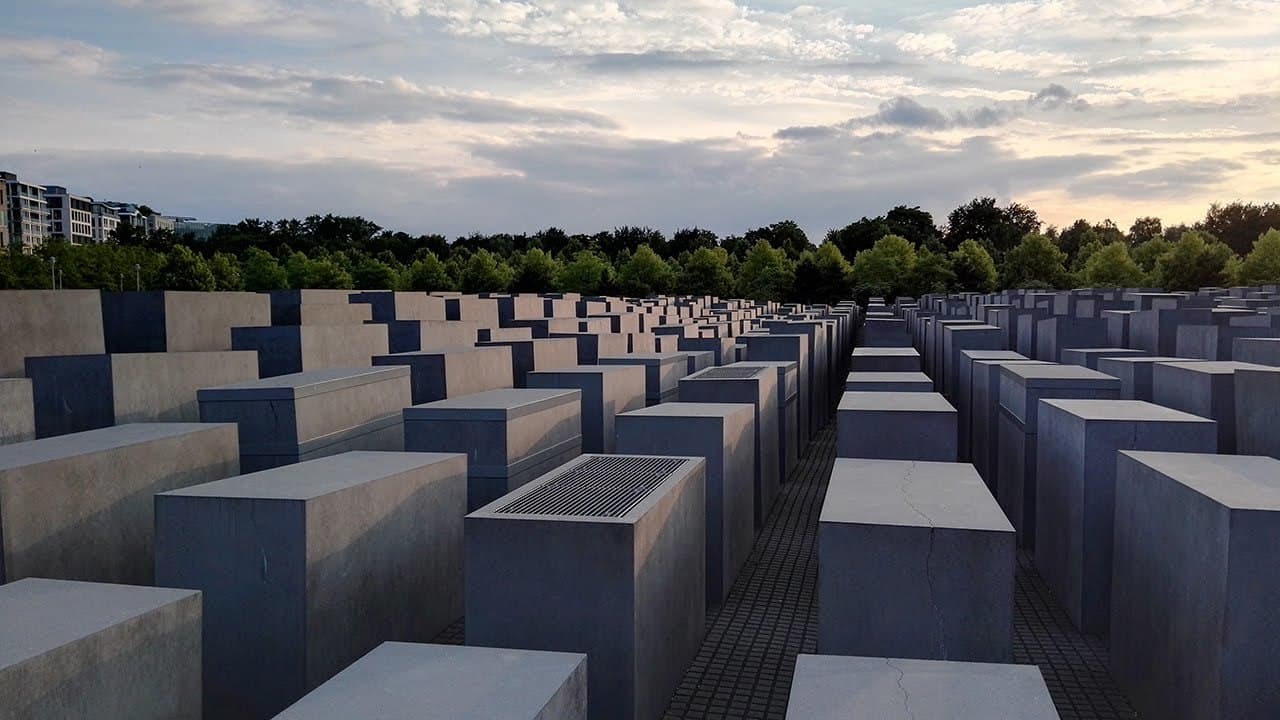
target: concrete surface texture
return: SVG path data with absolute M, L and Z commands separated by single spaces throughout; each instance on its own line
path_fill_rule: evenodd
M 23 290 L 4 291 L 0 311 L 0 344 L 0 377 L 23 377 L 26 357 L 50 355 L 99 354 L 105 352 L 102 308 L 99 290 Z
M 1152 400 L 1156 403 L 1214 420 L 1218 423 L 1218 452 L 1231 454 L 1236 452 L 1235 372 L 1244 369 L 1265 369 L 1265 366 L 1228 361 L 1206 361 L 1202 362 L 1161 362 L 1152 367 Z
M 786 720 L 847 720 L 858 718 L 895 720 L 1058 720 L 1058 715 L 1039 669 L 1033 666 L 989 663 L 955 662 L 875 657 L 851 657 L 803 654 L 798 656 Z
M 702 457 L 706 463 L 706 505 L 707 601 L 709 606 L 721 605 L 750 551 L 754 538 L 755 450 L 754 409 L 747 404 L 672 402 L 619 415 L 617 429 L 617 452 L 624 454 Z
M 1265 455 L 1280 459 L 1280 401 L 1280 368 L 1250 368 L 1237 370 L 1234 374 L 1236 450 L 1240 455 Z
M 374 356 L 371 363 L 375 366 L 403 365 L 409 367 L 412 393 L 412 405 L 493 390 L 514 387 L 514 381 L 511 348 L 506 346 L 488 346 L 484 347 L 462 347 Z
M 963 351 L 987 350 L 992 351 L 1004 351 L 1008 349 L 1007 339 L 998 327 L 983 324 L 944 326 L 942 332 L 942 367 L 936 376 L 942 380 L 939 391 L 952 402 L 956 401 L 962 371 L 967 369 L 962 356 Z
M 556 369 L 578 365 L 578 352 L 576 339 L 568 338 L 541 338 L 526 340 L 494 340 L 477 342 L 477 345 L 505 345 L 511 348 L 512 357 L 513 379 L 517 388 L 527 387 L 526 377 L 530 371 Z
M 742 361 L 737 364 L 744 367 L 774 367 L 778 374 L 777 388 L 778 386 L 780 478 L 785 483 L 799 460 L 799 405 L 798 400 L 799 390 L 798 363 L 788 361 Z
M 184 423 L 123 425 L 0 447 L 0 526 L 3 530 L 3 546 L 0 550 L 0 581 L 8 582 L 27 577 L 141 584 L 152 582 L 153 494 L 235 475 L 239 470 L 236 433 L 234 425 Z
M 1051 362 L 1063 362 L 1062 351 L 1067 348 L 1098 347 L 1106 344 L 1108 330 L 1107 321 L 1100 319 L 1056 316 L 1039 320 L 1036 325 L 1035 358 Z
M 1274 631 L 1275 600 L 1280 597 L 1280 579 L 1275 572 L 1273 548 L 1280 537 L 1280 461 L 1270 458 L 1183 453 L 1121 452 L 1117 472 L 1110 649 L 1113 674 L 1143 717 L 1214 719 L 1271 717 L 1280 705 L 1280 637 Z
M 1146 354 L 1141 350 L 1119 347 L 1092 347 L 1088 348 L 1066 348 L 1061 351 L 1061 362 L 1065 364 L 1082 366 L 1091 369 L 1099 370 L 1099 360 L 1106 358 L 1140 357 Z
M 1211 453 L 1217 452 L 1217 424 L 1210 420 L 1138 400 L 1043 400 L 1040 405 L 1038 425 L 1035 564 L 1077 627 L 1088 634 L 1105 635 L 1109 625 L 1115 482 L 1118 450 L 1139 450 Z
M 427 641 L 462 614 L 462 540 L 466 485 L 466 458 L 458 454 L 354 452 L 159 494 L 156 498 L 156 581 L 159 585 L 199 589 L 204 593 L 204 677 L 206 717 L 269 718 L 385 640 Z
M 102 309 L 105 338 L 105 352 L 109 354 L 130 353 L 226 351 L 232 349 L 231 327 L 271 326 L 271 305 L 269 296 L 261 293 L 232 292 L 144 291 L 140 292 L 102 292 Z
M 411 388 L 408 367 L 380 367 L 332 368 L 201 389 L 198 394 L 202 422 L 234 422 L 238 426 L 242 471 L 251 472 L 354 450 L 402 450 L 404 446 L 402 410 L 411 404 Z
M 104 720 L 164 720 L 201 717 L 201 597 L 198 591 L 41 579 L 26 579 L 0 586 L 0 717 L 28 720 L 62 720 L 66 718 L 100 718 Z
M 961 350 L 959 356 L 956 377 L 956 386 L 952 401 L 957 410 L 958 432 L 958 455 L 961 460 L 975 462 L 972 455 L 972 424 L 974 415 L 973 402 L 973 386 L 974 362 L 982 360 L 1021 360 L 1026 358 L 1013 350 L 974 350 Z
M 638 366 L 610 365 L 584 365 L 556 370 L 530 372 L 527 379 L 528 387 L 536 389 L 576 389 L 582 392 L 582 451 L 589 453 L 612 453 L 616 443 L 615 419 L 618 415 L 645 407 L 645 369 Z
M 151 422 L 197 422 L 200 418 L 196 392 L 201 388 L 258 379 L 258 360 L 255 352 L 235 351 L 212 352 L 168 352 L 36 357 L 26 359 L 26 371 L 33 385 L 36 432 L 38 437 L 47 437 L 128 423 Z
M 587 455 L 466 517 L 466 641 L 471 645 L 562 651 L 575 648 L 588 654 L 588 716 L 594 720 L 632 720 L 658 717 L 700 644 L 705 622 L 705 462 L 700 458 L 666 458 Z M 606 508 L 592 507 L 590 487 L 612 482 L 643 489 L 623 503 Z M 583 492 L 557 500 L 548 496 L 548 483 L 570 481 Z
M 0 446 L 35 439 L 35 430 L 34 405 L 32 383 L 30 379 L 22 378 L 0 378 Z
M 468 510 L 474 510 L 533 480 L 581 454 L 582 438 L 582 391 L 577 389 L 542 389 L 523 388 L 491 391 L 409 407 L 403 410 L 406 450 L 417 452 L 456 452 L 466 454 L 468 463 Z
M 674 400 L 679 393 L 679 381 L 687 375 L 688 361 L 684 353 L 678 352 L 668 353 L 631 353 L 624 355 L 599 357 L 598 363 L 602 365 L 640 365 L 645 368 L 646 382 L 646 404 L 651 405 Z
M 844 389 L 848 391 L 924 392 L 934 392 L 934 383 L 928 376 L 921 372 L 882 372 L 854 371 L 847 374 Z
M 277 716 L 274 720 L 344 720 L 375 717 L 381 720 L 456 720 L 460 719 L 519 720 L 587 720 L 587 656 L 582 654 L 408 643 L 385 642 Z
M 953 463 L 836 459 L 818 526 L 818 651 L 827 654 L 1000 662 L 1011 661 L 1013 622 L 1013 584 L 1015 553 L 1013 529 L 971 465 Z
M 264 378 L 336 367 L 370 367 L 372 356 L 389 354 L 387 326 L 374 324 L 352 325 L 319 325 L 264 327 L 238 327 L 232 329 L 232 345 L 235 350 L 254 350 L 258 351 L 259 375 Z
M 351 304 L 363 303 L 371 305 L 371 319 L 375 322 L 385 323 L 395 321 L 446 321 L 445 299 L 417 292 L 373 291 L 352 292 L 348 299 Z
M 1170 356 L 1150 356 L 1144 354 L 1140 356 L 1128 357 L 1110 357 L 1097 359 L 1097 368 L 1100 372 L 1115 377 L 1121 381 L 1121 392 L 1120 399 L 1129 400 L 1153 401 L 1153 390 L 1152 385 L 1153 371 L 1156 364 L 1166 362 L 1188 362 L 1192 360 Z
M 837 453 L 839 457 L 893 460 L 920 460 L 955 462 L 957 455 L 957 441 L 956 410 L 937 392 L 844 392 L 837 411 Z
M 1231 360 L 1271 366 L 1280 368 L 1280 338 L 1237 338 L 1233 341 Z
M 797 413 L 798 425 L 797 430 L 799 441 L 802 445 L 807 445 L 812 436 L 812 421 L 809 408 L 811 403 L 810 387 L 812 370 L 807 340 L 804 336 L 793 334 L 769 333 L 750 333 L 739 337 L 738 341 L 747 345 L 749 355 L 753 361 L 792 361 L 797 363 Z

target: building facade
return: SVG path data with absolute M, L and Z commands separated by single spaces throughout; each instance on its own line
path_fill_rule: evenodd
M 72 244 L 80 245 L 94 243 L 93 228 L 93 213 L 92 209 L 94 202 L 91 198 L 71 194 L 64 186 L 49 185 L 45 187 L 45 194 L 49 215 L 49 230 L 50 236 L 59 238 Z
M 93 242 L 98 244 L 105 243 L 112 239 L 119 224 L 119 217 L 115 209 L 102 202 L 95 201 L 92 205 L 93 231 Z
M 16 174 L 9 172 L 0 172 L 0 181 L 3 185 L 6 196 L 8 233 L 10 245 L 19 245 L 25 252 L 44 245 L 49 233 L 49 214 L 44 186 L 21 181 Z

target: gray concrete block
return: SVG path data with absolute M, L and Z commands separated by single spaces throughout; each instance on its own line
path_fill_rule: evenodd
M 617 418 L 617 452 L 622 454 L 701 457 L 706 461 L 706 598 L 709 606 L 719 606 L 727 597 L 734 580 L 749 556 L 754 539 L 755 453 L 754 411 L 747 404 L 672 402 L 623 414 Z
M 946 332 L 948 328 L 984 325 L 979 321 L 970 318 L 958 317 L 946 317 L 936 320 L 930 326 L 928 351 L 924 358 L 925 372 L 937 380 L 937 385 L 942 386 L 944 382 L 946 359 L 948 352 L 945 341 Z M 983 348 L 987 349 L 1004 349 L 1002 348 Z
M 556 370 L 538 371 L 529 373 L 527 383 L 530 388 L 543 389 L 563 388 L 581 390 L 582 412 L 582 451 L 590 453 L 612 453 L 615 447 L 615 419 L 618 415 L 645 407 L 646 382 L 644 368 L 639 366 L 617 365 L 584 365 Z
M 466 458 L 458 454 L 352 452 L 156 495 L 155 573 L 157 585 L 201 589 L 204 600 L 204 683 L 206 716 L 231 718 L 269 718 L 385 640 L 428 641 L 462 615 L 463 521 L 466 492 Z
M 749 356 L 755 361 L 791 361 L 797 363 L 797 408 L 799 449 L 805 447 L 812 436 L 810 410 L 811 395 L 809 390 L 811 379 L 811 367 L 806 339 L 801 335 L 767 334 L 750 333 L 739 337 L 738 341 L 747 345 Z
M 719 366 L 730 364 L 736 361 L 735 341 L 731 336 L 720 337 L 680 338 L 677 346 L 680 351 L 701 352 L 708 351 L 713 354 L 713 364 Z
M 445 296 L 446 310 L 446 319 L 453 321 L 464 321 L 477 322 L 482 327 L 496 328 L 500 327 L 498 304 L 495 299 L 483 298 L 473 295 L 458 295 L 454 296 Z
M 1186 359 L 1169 356 L 1144 356 L 1100 358 L 1097 367 L 1099 371 L 1117 378 L 1121 381 L 1121 400 L 1140 400 L 1149 402 L 1153 401 L 1153 369 L 1157 364 L 1165 362 L 1186 362 Z
M 1120 384 L 1116 378 L 1080 366 L 1051 364 L 1006 364 L 1001 366 L 998 386 L 999 408 L 995 494 L 1000 505 L 1017 531 L 1020 546 L 1033 547 L 1036 535 L 1035 531 L 1038 411 L 1041 400 L 1054 398 L 1119 400 Z
M 198 394 L 202 422 L 233 422 L 238 425 L 241 471 L 251 472 L 355 450 L 398 451 L 404 449 L 402 410 L 411 404 L 411 387 L 408 367 L 399 366 L 371 368 L 333 368 L 201 389 Z
M 792 321 L 779 321 L 765 320 L 762 325 L 771 334 L 791 335 L 798 334 L 805 336 L 808 346 L 809 369 L 808 400 L 810 438 L 827 424 L 832 399 L 829 366 L 832 360 L 826 351 L 825 326 L 818 323 L 807 323 Z
M 1251 338 L 1280 338 L 1280 331 L 1269 327 L 1225 325 L 1215 324 L 1211 325 L 1182 325 L 1177 328 L 1176 350 L 1175 354 L 1180 357 L 1219 361 L 1229 361 L 1233 359 L 1233 344 L 1236 339 Z
M 836 459 L 818 525 L 818 651 L 825 654 L 1000 662 L 1012 659 L 1015 550 L 1014 531 L 976 472 L 968 464 L 850 459 Z
M 258 360 L 255 353 L 243 351 L 171 352 L 36 357 L 26 359 L 26 373 L 31 380 L 34 397 L 35 426 L 37 437 L 48 437 L 120 424 L 144 422 L 196 422 L 200 420 L 197 391 L 201 388 L 258 379 Z
M 1235 406 L 1236 452 L 1242 455 L 1264 455 L 1280 459 L 1280 432 L 1276 432 L 1280 424 L 1280 368 L 1268 367 L 1236 370 L 1234 380 Z
M 779 493 L 781 484 L 777 384 L 777 370 L 761 367 L 731 365 L 720 368 L 712 368 L 680 380 L 679 401 L 698 403 L 745 403 L 753 405 L 756 461 L 754 490 L 755 526 L 761 528 Z
M 387 328 L 389 353 L 396 353 L 473 347 L 480 335 L 481 329 L 478 323 L 458 321 L 424 320 L 395 320 L 379 324 Z
M 691 375 L 697 372 L 718 365 L 715 361 L 715 353 L 711 351 L 692 351 L 683 349 L 680 351 L 686 355 L 688 364 L 688 370 L 687 374 Z
M 106 354 L 220 351 L 232 350 L 231 327 L 271 326 L 271 304 L 269 295 L 249 292 L 214 292 L 145 291 L 141 292 L 103 292 L 101 301 L 105 339 L 104 347 Z
M 898 318 L 868 317 L 864 322 L 862 329 L 860 346 L 865 347 L 907 347 L 910 343 L 910 337 L 906 327 L 905 320 Z
M 466 454 L 468 461 L 468 511 L 478 508 L 514 490 L 580 455 L 582 450 L 582 391 L 575 389 L 507 389 L 491 391 L 409 407 L 403 409 L 405 449 L 416 452 L 456 452 Z
M 839 404 L 837 419 L 837 456 L 845 458 L 955 462 L 957 455 L 957 412 L 939 393 L 913 392 L 845 392 Z
M 529 340 L 494 340 L 477 342 L 479 346 L 503 345 L 511 348 L 512 358 L 513 378 L 517 388 L 526 387 L 528 373 L 540 370 L 549 370 L 575 366 L 579 364 L 577 340 L 569 338 L 542 338 Z
M 549 337 L 573 339 L 577 344 L 577 365 L 593 365 L 598 363 L 599 357 L 625 354 L 630 351 L 630 337 L 621 334 L 586 332 L 563 333 L 552 332 Z
M 259 376 L 265 378 L 337 367 L 369 367 L 372 356 L 389 354 L 387 326 L 367 324 L 362 325 L 324 325 L 232 328 L 232 345 L 235 350 L 254 350 L 258 352 Z
M 1027 359 L 1019 353 L 1009 350 L 964 350 L 960 352 L 956 376 L 957 380 L 955 393 L 952 401 L 957 410 L 958 432 L 958 455 L 961 460 L 971 462 L 978 468 L 978 462 L 972 455 L 972 439 L 975 411 L 973 407 L 973 365 L 976 360 L 1010 360 Z
M 1280 601 L 1280 578 L 1275 571 L 1275 548 L 1280 541 L 1280 461 L 1267 458 L 1179 453 L 1121 452 L 1117 472 L 1110 653 L 1111 673 L 1143 718 L 1271 718 L 1280 704 L 1280 636 L 1275 631 L 1275 613 Z
M 1107 321 L 1107 345 L 1111 347 L 1130 348 L 1130 318 L 1134 310 L 1104 310 L 1101 317 Z
M 1177 356 L 1177 330 L 1179 325 L 1187 324 L 1212 325 L 1211 311 L 1206 308 L 1162 308 L 1142 310 L 1129 315 L 1129 347 L 1142 350 L 1152 355 L 1163 356 Z
M 799 406 L 798 363 L 786 361 L 744 361 L 737 364 L 746 367 L 771 367 L 776 369 L 778 376 L 779 440 L 780 470 L 780 479 L 784 482 L 788 481 L 799 460 Z
M 914 718 L 921 720 L 1058 720 L 1059 716 L 1039 669 L 1030 665 L 1021 665 L 800 654 L 797 661 L 785 720 L 840 720 L 894 718 Z
M 354 718 L 377 718 L 381 720 L 454 720 L 461 718 L 496 720 L 587 720 L 587 656 L 583 654 L 409 643 L 385 642 L 284 711 L 274 720 L 350 720 Z
M 372 360 L 374 366 L 407 366 L 410 371 L 412 405 L 514 386 L 513 366 L 510 346 L 462 347 L 374 356 Z
M 1235 371 L 1242 369 L 1261 369 L 1265 367 L 1246 363 L 1230 362 L 1193 361 L 1189 362 L 1162 362 L 1154 365 L 1152 371 L 1152 398 L 1155 403 L 1217 421 L 1218 425 L 1218 452 L 1229 454 L 1236 453 Z
M 1141 357 L 1145 355 L 1145 351 L 1120 347 L 1100 347 L 1096 348 L 1066 348 L 1061 351 L 1061 360 L 1062 364 L 1076 365 L 1100 371 L 1099 361 L 1108 358 Z
M 1106 635 L 1109 623 L 1112 570 L 1111 566 L 1117 451 L 1140 450 L 1212 453 L 1217 452 L 1217 427 L 1214 421 L 1142 401 L 1065 399 L 1040 402 L 1037 465 L 1035 565 L 1077 628 L 1090 635 Z
M 355 292 L 349 295 L 348 301 L 353 304 L 365 303 L 371 306 L 371 318 L 373 322 L 386 323 L 397 321 L 446 321 L 445 298 L 433 296 L 420 292 L 400 292 L 388 291 L 365 291 Z
M 857 372 L 920 372 L 922 368 L 920 354 L 915 348 L 909 347 L 881 348 L 860 347 L 853 350 L 851 356 L 851 370 Z
M 0 447 L 0 525 L 3 529 L 3 546 L 0 553 L 0 582 L 29 577 L 140 584 L 152 583 L 153 494 L 226 477 L 239 471 L 236 432 L 231 424 L 129 424 Z
M 588 653 L 589 717 L 598 720 L 630 720 L 659 717 L 702 641 L 705 621 L 705 462 L 700 458 L 681 458 L 587 455 L 467 516 L 465 523 L 466 569 L 466 640 L 471 645 Z
M 1052 316 L 1047 310 L 1030 308 L 1018 311 L 1012 320 L 1016 323 L 1016 351 L 1029 358 L 1035 358 L 1038 350 L 1038 322 Z
M 32 578 L 0 585 L 0 715 L 17 720 L 64 720 L 68 718 L 93 718 L 97 720 L 164 720 L 201 718 L 201 596 L 195 591 Z
M 35 425 L 32 380 L 24 378 L 0 378 L 0 446 L 35 439 Z
M 271 326 L 325 325 L 359 325 L 372 319 L 372 307 L 363 303 L 353 304 L 349 301 L 354 291 L 338 289 L 304 289 L 300 290 L 278 290 L 269 292 L 271 307 Z
M 982 324 L 972 325 L 949 325 L 943 327 L 942 362 L 939 373 L 933 376 L 942 379 L 938 390 L 952 402 L 956 403 L 961 377 L 961 371 L 966 367 L 962 360 L 962 353 L 966 351 L 1008 351 L 1007 338 L 999 327 Z
M 1035 359 L 1053 362 L 1063 362 L 1062 351 L 1068 348 L 1088 348 L 1106 346 L 1108 335 L 1107 321 L 1099 318 L 1087 318 L 1055 316 L 1039 320 L 1036 324 Z
M 0 377 L 22 377 L 24 370 L 24 362 L 27 357 L 50 355 L 97 354 L 105 352 L 102 308 L 99 290 L 6 290 L 0 292 L 0 339 Z
M 1239 362 L 1245 362 L 1276 367 L 1280 367 L 1280 338 L 1242 338 L 1234 338 L 1230 359 Z
M 599 365 L 637 365 L 645 367 L 646 387 L 646 404 L 651 406 L 664 402 L 675 400 L 679 392 L 679 381 L 687 375 L 688 361 L 686 356 L 678 351 L 670 353 L 637 353 L 599 358 Z
M 846 376 L 845 391 L 934 392 L 934 383 L 928 376 L 921 372 L 856 372 L 851 372 Z

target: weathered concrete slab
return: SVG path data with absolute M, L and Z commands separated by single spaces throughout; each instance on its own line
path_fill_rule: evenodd
M 510 346 L 463 347 L 375 356 L 371 359 L 374 366 L 389 366 L 402 365 L 409 367 L 412 392 L 412 405 L 514 386 L 513 366 Z
M 1238 362 L 1247 362 L 1256 364 L 1280 367 L 1280 338 L 1236 338 L 1233 343 L 1231 359 Z
M 1200 362 L 1163 362 L 1153 365 L 1153 402 L 1217 421 L 1218 425 L 1218 452 L 1229 454 L 1236 452 L 1235 371 L 1243 369 L 1261 369 L 1265 367 L 1245 363 L 1204 361 Z
M 30 379 L 22 378 L 0 378 L 0 446 L 35 439 L 34 405 L 32 383 Z
M 881 372 L 853 371 L 846 376 L 845 391 L 876 391 L 899 392 L 934 392 L 934 383 L 928 376 L 921 372 Z
M 637 365 L 645 367 L 646 385 L 646 405 L 653 405 L 674 400 L 678 396 L 680 380 L 687 376 L 688 359 L 682 352 L 671 353 L 638 353 L 598 358 L 599 365 Z
M 982 468 L 972 454 L 975 410 L 973 406 L 973 386 L 974 362 L 980 360 L 1017 360 L 1026 358 L 1016 351 L 1008 350 L 964 350 L 960 352 L 957 373 L 957 385 L 952 403 L 957 408 L 958 432 L 958 455 L 961 460 L 973 462 L 981 473 Z
M 1265 455 L 1280 459 L 1280 401 L 1280 368 L 1263 368 L 1237 369 L 1234 376 L 1235 406 L 1236 452 L 1242 455 Z
M 582 394 L 582 451 L 590 453 L 612 453 L 616 444 L 615 419 L 618 415 L 645 407 L 645 369 L 639 366 L 615 365 L 584 365 L 557 370 L 537 371 L 528 374 L 529 388 L 548 389 L 558 388 L 579 390 Z
M 105 339 L 104 349 L 107 354 L 218 351 L 232 350 L 231 327 L 271 326 L 271 303 L 269 295 L 249 292 L 212 292 L 145 291 L 141 292 L 102 292 L 102 310 Z
M 22 377 L 24 370 L 24 362 L 27 357 L 50 355 L 97 354 L 105 352 L 102 306 L 98 290 L 7 290 L 0 292 L 0 371 L 0 377 Z
M 913 347 L 880 348 L 858 347 L 853 350 L 851 356 L 851 370 L 855 372 L 918 372 L 922 370 L 920 353 Z
M 577 341 L 570 338 L 542 338 L 527 340 L 494 340 L 477 342 L 480 346 L 503 345 L 511 348 L 513 378 L 517 388 L 527 387 L 527 374 L 534 371 L 559 369 L 579 365 Z
M 254 350 L 258 352 L 259 376 L 265 378 L 337 367 L 371 367 L 373 356 L 389 354 L 387 326 L 375 324 L 359 325 L 323 325 L 232 328 L 232 345 L 235 350 Z
M 939 393 L 909 392 L 846 392 L 838 405 L 837 456 L 845 458 L 955 462 L 957 455 L 956 410 Z
M 1061 351 L 1061 362 L 1065 364 L 1082 366 L 1090 369 L 1099 370 L 1099 360 L 1110 358 L 1143 357 L 1146 353 L 1141 350 L 1119 347 L 1097 347 L 1095 348 L 1066 348 Z

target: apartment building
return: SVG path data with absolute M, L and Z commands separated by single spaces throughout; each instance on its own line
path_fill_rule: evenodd
M 93 223 L 92 228 L 93 242 L 98 244 L 107 242 L 112 238 L 119 224 L 119 217 L 115 209 L 103 202 L 95 201 L 92 205 L 92 213 Z
M 49 214 L 44 186 L 23 182 L 15 173 L 0 171 L 0 178 L 6 198 L 7 211 L 5 220 L 8 226 L 9 242 L 29 251 L 44 244 L 49 234 Z
M 80 245 L 94 243 L 93 228 L 93 209 L 94 201 L 90 198 L 71 194 L 64 186 L 50 185 L 45 187 L 45 197 L 49 214 L 49 231 L 51 236 L 60 238 L 72 244 Z

